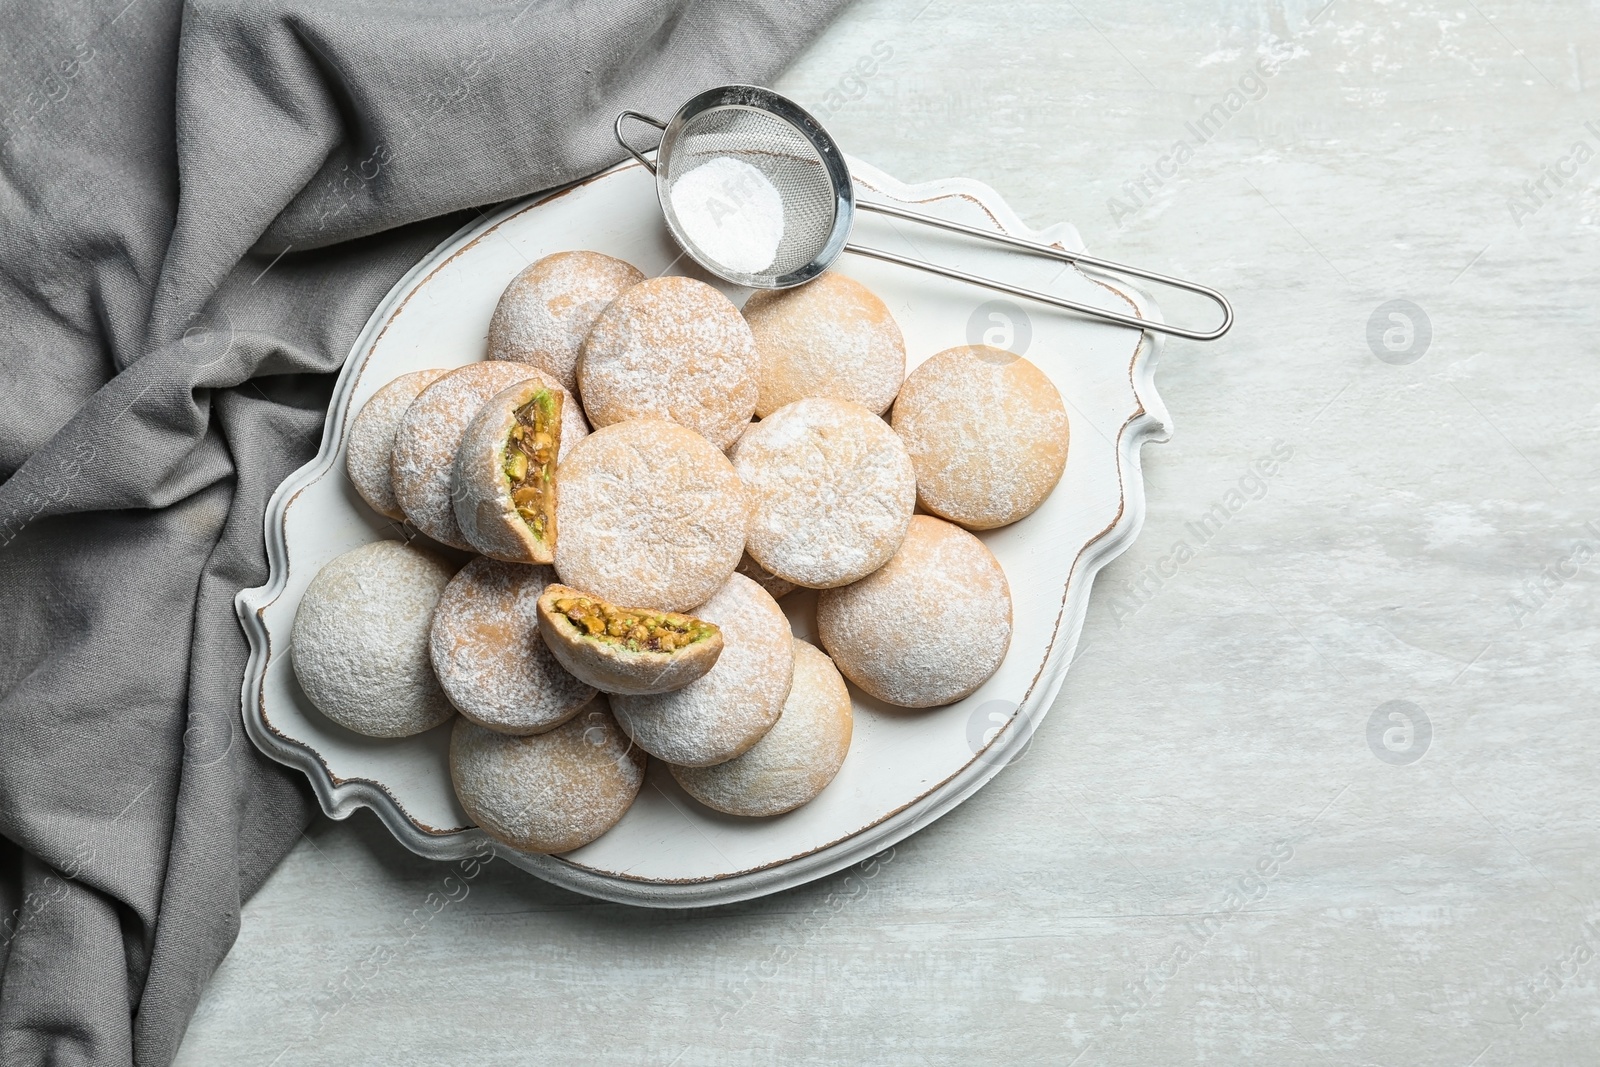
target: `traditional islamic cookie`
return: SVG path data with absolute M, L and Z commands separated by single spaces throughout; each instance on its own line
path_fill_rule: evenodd
M 995 673 L 1006 655 L 1012 633 L 1011 600 L 1007 580 L 997 560 L 976 536 L 938 518 L 915 516 L 903 544 L 886 566 L 851 586 L 824 591 L 819 598 L 817 620 L 820 639 L 844 675 L 871 695 L 890 704 L 918 709 L 951 703 L 970 694 Z
M 395 497 L 391 474 L 391 459 L 395 434 L 407 408 L 421 391 L 447 371 L 441 367 L 401 375 L 378 390 L 366 403 L 352 421 L 346 456 L 347 473 L 356 490 L 373 510 L 391 519 L 404 519 L 404 514 Z
M 759 564 L 746 551 L 735 571 L 756 582 L 776 600 L 781 599 L 798 588 L 795 584 L 773 575 Z
M 949 349 L 929 358 L 908 377 L 895 404 L 891 423 L 906 445 L 916 471 L 919 500 L 925 510 L 977 531 L 1013 523 L 1035 511 L 1051 493 L 1063 473 L 1068 451 L 1068 420 L 1060 392 L 1034 363 L 997 348 L 972 346 Z
M 613 696 L 611 704 L 619 722 L 641 748 L 675 765 L 706 766 L 724 762 L 749 750 L 778 720 L 791 685 L 794 658 L 793 641 L 787 619 L 774 600 L 752 581 L 734 574 L 718 594 L 699 608 L 695 615 L 722 628 L 724 648 L 714 667 L 704 677 L 676 691 L 652 696 Z
M 833 780 L 847 755 L 852 734 L 852 702 L 843 679 L 827 655 L 806 642 L 795 639 L 793 684 L 778 722 L 750 750 L 732 760 L 710 767 L 670 767 L 675 779 L 694 798 L 716 810 L 740 816 L 770 816 L 793 810 L 811 801 Z
M 665 611 L 690 611 L 715 594 L 735 569 L 743 552 L 749 511 L 743 486 L 728 459 L 703 437 L 679 425 L 652 418 L 600 428 L 577 445 L 558 468 L 556 569 L 564 583 L 613 603 L 647 605 Z
M 550 563 L 554 559 L 556 491 L 555 472 L 559 458 L 588 432 L 570 396 L 543 373 L 495 394 L 479 408 L 462 437 L 452 473 L 452 494 L 456 520 L 467 542 L 487 556 L 513 562 Z
M 814 588 L 827 588 L 855 582 L 885 564 L 899 546 L 915 507 L 916 485 L 912 465 L 899 438 L 882 419 L 859 404 L 815 396 L 794 402 L 752 426 L 732 452 L 733 465 L 750 493 L 752 515 L 746 547 L 756 562 L 780 579 Z
M 468 718 L 491 729 L 515 735 L 545 732 L 570 718 L 595 696 L 595 690 L 566 671 L 539 634 L 536 605 L 543 588 L 555 579 L 550 568 L 507 563 L 480 557 L 464 566 L 443 592 L 433 618 L 428 649 L 434 670 L 451 702 Z
M 698 432 L 722 450 L 733 444 L 750 420 L 756 404 L 756 346 L 748 326 L 736 307 L 721 292 L 702 282 L 684 277 L 659 277 L 631 287 L 600 314 L 585 342 L 578 370 L 579 391 L 590 420 L 597 428 L 633 419 L 658 418 L 671 420 Z
M 530 378 L 543 378 L 542 373 L 525 364 L 505 362 L 478 362 L 452 370 L 422 391 L 408 408 L 395 435 L 392 463 L 394 493 L 407 519 L 421 531 L 439 542 L 463 549 L 471 549 L 457 522 L 451 495 L 454 461 L 466 428 L 482 404 L 511 385 Z
M 582 344 L 598 315 L 621 293 L 644 280 L 644 275 L 627 262 L 592 251 L 568 251 L 545 256 L 519 273 L 504 291 L 489 324 L 488 359 L 519 361 L 543 370 L 570 392 L 577 392 L 576 366 Z
M 810 282 L 794 288 L 756 291 L 745 304 L 743 313 L 753 332 L 759 354 L 757 417 L 764 419 L 792 401 L 811 396 L 828 396 L 857 403 L 880 415 L 893 403 L 905 375 L 906 352 L 902 333 L 884 303 L 863 285 L 841 274 L 827 272 Z
M 428 661 L 428 628 L 436 603 L 455 569 L 438 555 L 394 541 L 377 541 L 345 553 L 326 564 L 310 582 L 298 606 L 291 634 L 293 669 L 304 693 L 327 718 L 359 734 L 376 737 L 406 737 L 448 721 L 454 712 Z
M 571 720 L 548 732 L 530 736 L 513 736 L 488 730 L 468 720 L 458 720 L 451 737 L 449 763 L 456 795 L 469 817 L 489 836 L 522 852 L 554 854 L 570 851 L 597 839 L 619 821 L 633 803 L 644 780 L 646 755 L 632 746 L 607 710 L 602 696 Z
M 564 585 L 552 584 L 543 591 L 537 605 L 540 632 L 548 648 L 573 675 L 608 694 L 648 695 L 676 690 L 705 675 L 716 662 L 724 645 L 719 627 L 680 613 L 618 607 Z

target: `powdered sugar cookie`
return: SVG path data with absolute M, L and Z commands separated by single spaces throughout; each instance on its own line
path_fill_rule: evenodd
M 434 368 L 401 375 L 378 390 L 366 403 L 352 421 L 347 448 L 346 467 L 349 478 L 359 494 L 378 513 L 392 519 L 403 519 L 404 515 L 394 494 L 391 472 L 391 460 L 395 435 L 407 408 L 422 390 L 447 372 L 444 368 Z
M 848 752 L 853 726 L 852 701 L 841 675 L 827 655 L 806 642 L 795 639 L 793 683 L 777 723 L 747 752 L 729 761 L 710 767 L 671 767 L 672 774 L 689 794 L 713 809 L 740 816 L 772 816 L 798 808 L 815 798 L 834 779 Z
M 564 583 L 616 604 L 639 605 L 667 611 L 690 611 L 720 590 L 742 556 L 749 510 L 742 484 L 728 459 L 702 436 L 675 423 L 654 419 L 631 421 L 601 428 L 576 445 L 558 470 L 556 569 Z
M 458 525 L 451 496 L 454 462 L 465 430 L 482 404 L 498 393 L 518 382 L 543 375 L 526 364 L 505 362 L 484 362 L 469 364 L 446 373 L 422 391 L 407 409 L 396 433 L 392 459 L 392 478 L 396 498 L 407 519 L 418 529 L 439 542 L 463 549 L 472 548 Z
M 566 671 L 540 636 L 536 607 L 541 591 L 555 579 L 551 568 L 510 563 L 479 557 L 463 567 L 440 595 L 430 630 L 429 651 L 434 670 L 449 699 L 462 714 L 487 728 L 511 734 L 532 734 L 549 730 L 570 718 L 595 696 L 595 690 Z
M 890 704 L 915 708 L 949 704 L 972 693 L 998 669 L 1006 654 L 1012 634 L 1011 600 L 1007 580 L 997 560 L 977 537 L 941 519 L 915 515 L 903 544 L 886 566 L 853 585 L 824 591 L 819 598 L 817 620 L 820 640 L 844 675 L 870 694 Z
M 585 341 L 578 369 L 579 390 L 588 417 L 596 428 L 640 418 L 664 418 L 695 430 L 722 450 L 730 447 L 749 422 L 757 401 L 755 342 L 748 326 L 736 307 L 722 293 L 705 283 L 686 277 L 659 277 L 631 287 L 601 313 Z
M 777 721 L 790 689 L 794 660 L 793 642 L 788 621 L 774 600 L 751 580 L 733 574 L 721 591 L 697 610 L 696 617 L 721 627 L 724 648 L 714 667 L 700 679 L 672 692 L 650 696 L 613 696 L 611 704 L 618 721 L 641 748 L 675 765 L 706 766 L 724 762 L 749 750 Z
M 777 577 L 806 587 L 827 588 L 854 582 L 885 564 L 898 548 L 915 508 L 916 486 L 912 465 L 899 438 L 882 419 L 857 403 L 814 396 L 794 402 L 749 428 L 732 452 L 734 467 L 750 492 L 752 513 L 746 548 L 757 563 Z
M 481 406 L 465 431 L 453 465 L 451 490 L 457 523 L 465 539 L 479 551 L 494 558 L 515 562 L 550 563 L 553 559 L 557 462 L 589 431 L 571 396 L 542 373 L 495 394 Z
M 760 356 L 756 415 L 763 419 L 783 406 L 805 397 L 824 396 L 855 402 L 880 415 L 893 403 L 905 376 L 906 353 L 902 333 L 885 304 L 864 285 L 839 273 L 827 272 L 806 284 L 789 289 L 756 291 L 746 303 L 742 312 L 750 325 Z
M 1059 482 L 1067 459 L 1069 430 L 1065 407 L 1055 384 L 1032 362 L 1002 350 L 984 345 L 944 350 L 923 363 L 907 379 L 894 406 L 892 425 L 906 445 L 916 471 L 919 500 L 925 510 L 972 529 L 985 530 L 1015 522 L 1036 510 Z
M 597 316 L 621 293 L 644 280 L 644 275 L 627 262 L 592 251 L 568 251 L 545 256 L 519 273 L 503 292 L 489 325 L 488 359 L 526 362 L 548 374 L 569 392 L 577 392 L 576 367 L 581 347 Z
M 428 632 L 433 611 L 455 568 L 437 554 L 394 541 L 377 541 L 345 553 L 326 564 L 307 586 L 296 612 L 291 637 L 293 669 L 304 693 L 327 718 L 357 733 L 375 737 L 406 737 L 446 722 L 455 713 L 428 661 Z
M 458 720 L 451 737 L 449 762 L 453 786 L 465 812 L 488 836 L 523 852 L 554 854 L 570 851 L 597 839 L 619 821 L 633 803 L 643 782 L 646 758 L 618 728 L 601 697 L 565 724 L 542 734 L 518 737 L 488 730 L 468 720 Z

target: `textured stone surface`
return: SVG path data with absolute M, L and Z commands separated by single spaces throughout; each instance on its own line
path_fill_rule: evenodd
M 1150 515 L 1138 543 L 1104 575 L 1084 631 L 1084 652 L 1029 752 L 974 800 L 870 867 L 757 903 L 683 914 L 636 911 L 575 898 L 504 866 L 440 867 L 406 855 L 368 815 L 315 828 L 244 912 L 240 940 L 211 983 L 178 1062 L 297 1065 L 366 1063 L 928 1064 L 1001 1062 L 1566 1064 L 1591 1061 L 1600 1030 L 1600 794 L 1597 787 L 1600 524 L 1596 282 L 1600 168 L 1600 13 L 1581 4 L 1308 3 L 959 4 L 866 0 L 844 16 L 778 86 L 819 110 L 845 147 L 907 180 L 966 174 L 992 184 L 1032 223 L 1073 220 L 1095 252 L 1210 281 L 1235 297 L 1240 323 L 1222 343 L 1170 343 L 1157 379 L 1177 426 L 1173 442 L 1145 449 Z M 1122 190 L 1261 61 L 1273 76 L 1139 204 Z M 1409 364 L 1375 358 L 1368 318 L 1396 298 L 1425 309 L 1432 339 Z M 1558 165 L 1577 174 L 1539 200 L 1511 196 Z M 1388 719 L 1392 700 L 1426 714 L 1431 740 Z M 1273 475 L 1251 473 L 1279 441 Z

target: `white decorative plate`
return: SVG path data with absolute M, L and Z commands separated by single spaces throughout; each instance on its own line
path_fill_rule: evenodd
M 1061 685 L 1079 637 L 1093 576 L 1136 535 L 1145 511 L 1138 453 L 1145 438 L 1166 435 L 1167 418 L 1153 384 L 1155 336 L 1034 306 L 1025 310 L 987 290 L 847 254 L 836 267 L 881 294 L 904 330 L 911 365 L 947 347 L 983 339 L 1026 355 L 1055 379 L 1068 407 L 1071 441 L 1065 476 L 1044 507 L 1018 524 L 982 535 L 1009 576 L 1014 602 L 1014 640 L 1002 669 L 974 695 L 956 705 L 916 712 L 887 708 L 857 692 L 854 739 L 842 771 L 817 800 L 793 813 L 763 821 L 724 816 L 695 804 L 656 763 L 633 809 L 604 837 L 563 857 L 532 856 L 493 846 L 506 860 L 561 886 L 607 900 L 658 907 L 702 906 L 765 895 L 824 876 L 900 841 L 974 794 L 1026 745 Z M 503 287 L 526 265 L 552 251 L 590 248 L 628 260 L 650 275 L 690 271 L 666 235 L 650 174 L 631 162 L 555 194 L 509 207 L 457 233 L 405 276 L 374 312 L 346 361 L 333 397 L 320 454 L 280 485 L 268 507 L 264 532 L 271 572 L 265 585 L 239 593 L 235 606 L 252 647 L 243 687 L 243 719 L 248 734 L 266 754 L 307 774 L 326 813 L 339 819 L 366 805 L 415 853 L 445 861 L 483 853 L 487 839 L 468 822 L 453 795 L 446 760 L 449 725 L 401 742 L 362 738 L 323 718 L 301 693 L 289 662 L 291 622 L 307 582 L 332 558 L 368 541 L 418 535 L 367 510 L 342 473 L 349 419 L 379 387 L 403 372 L 482 359 L 490 316 Z M 1065 267 L 862 212 L 855 240 L 1084 300 L 1154 318 L 1148 298 Z M 854 161 L 856 177 L 878 196 L 967 223 L 1082 249 L 1070 225 L 1030 232 L 990 188 L 963 179 L 908 186 Z M 814 639 L 814 594 L 799 592 L 782 601 L 797 635 Z

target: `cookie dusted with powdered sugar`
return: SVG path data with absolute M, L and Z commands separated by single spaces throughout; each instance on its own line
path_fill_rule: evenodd
M 567 391 L 577 393 L 576 367 L 583 342 L 601 312 L 626 290 L 645 280 L 643 274 L 627 262 L 593 251 L 566 251 L 545 256 L 519 273 L 505 289 L 491 318 L 488 336 L 488 359 L 527 363 L 550 375 Z
M 326 564 L 310 582 L 298 606 L 291 634 L 292 663 L 299 685 L 314 705 L 332 721 L 363 735 L 388 738 L 412 736 L 445 722 L 455 713 L 431 667 L 428 655 L 428 632 L 433 611 L 455 568 L 437 554 L 394 541 L 377 541 L 347 552 Z
M 598 838 L 618 822 L 634 802 L 644 779 L 646 755 L 628 742 L 601 697 L 563 725 L 539 735 L 515 736 L 490 731 L 466 719 L 458 720 L 451 737 L 449 764 L 456 795 L 470 818 L 489 836 L 522 852 L 553 854 L 571 851 Z
M 806 284 L 789 289 L 756 291 L 742 310 L 754 336 L 759 354 L 757 417 L 764 419 L 785 405 L 806 397 L 825 396 L 857 403 L 880 415 L 893 403 L 905 376 L 906 351 L 901 330 L 883 301 L 856 280 L 829 271 Z
M 706 766 L 725 762 L 751 749 L 777 721 L 790 690 L 794 661 L 793 639 L 786 616 L 771 597 L 753 582 L 735 573 L 719 593 L 695 611 L 696 617 L 720 628 L 724 647 L 714 666 L 703 677 L 673 692 L 650 696 L 612 696 L 610 705 L 622 726 L 643 750 L 679 766 Z
M 391 471 L 392 454 L 395 436 L 406 410 L 420 392 L 448 371 L 443 368 L 434 368 L 401 375 L 378 390 L 366 403 L 352 421 L 346 456 L 347 474 L 358 493 L 374 511 L 391 519 L 403 520 L 405 516 L 395 496 Z
M 695 430 L 721 450 L 730 447 L 751 420 L 757 401 L 757 355 L 754 337 L 738 309 L 719 291 L 703 282 L 683 277 L 659 277 L 631 287 L 601 313 L 585 341 L 578 368 L 579 393 L 590 421 L 597 428 L 640 418 L 663 418 Z
M 544 588 L 555 580 L 552 569 L 478 558 L 464 566 L 440 596 L 430 630 L 429 653 L 435 672 L 451 702 L 463 715 L 490 729 L 511 734 L 531 734 L 546 731 L 567 720 L 595 696 L 595 690 L 569 673 L 546 645 L 538 629 L 537 602 Z
M 727 762 L 708 767 L 670 767 L 675 778 L 691 796 L 715 810 L 739 816 L 772 816 L 792 810 L 812 801 L 835 778 L 849 750 L 853 724 L 852 701 L 843 679 L 828 656 L 804 641 L 794 639 L 794 680 L 778 721 L 749 751 Z
M 919 501 L 925 510 L 973 530 L 993 529 L 1022 519 L 1038 508 L 1058 484 L 1068 458 L 1069 430 L 1065 405 L 1054 383 L 1033 363 L 1003 350 L 986 346 L 965 346 L 942 351 L 919 366 L 906 381 L 894 406 L 892 425 L 905 444 L 916 472 Z
M 996 558 L 976 536 L 939 518 L 915 515 L 903 544 L 886 566 L 853 585 L 824 591 L 819 597 L 817 619 L 820 640 L 844 675 L 874 697 L 897 706 L 918 708 L 949 704 L 970 694 L 992 676 L 1004 660 L 1012 635 L 1012 607 L 1007 579 Z
M 743 486 L 730 461 L 702 436 L 678 424 L 650 418 L 602 427 L 577 444 L 558 469 L 555 565 L 563 583 L 615 604 L 638 605 L 665 611 L 689 612 L 714 595 L 734 572 L 744 551 L 748 506 Z
M 752 514 L 746 549 L 759 565 L 780 579 L 811 588 L 829 588 L 854 582 L 886 563 L 903 540 L 916 503 L 916 483 L 911 462 L 899 438 L 882 419 L 861 405 L 829 398 L 814 397 L 796 401 L 750 427 L 732 451 L 733 464 L 750 495 Z

